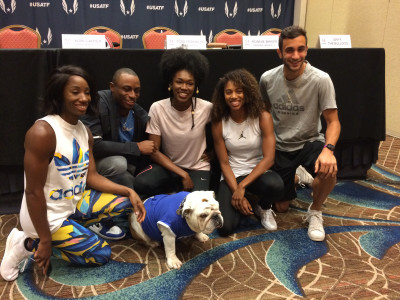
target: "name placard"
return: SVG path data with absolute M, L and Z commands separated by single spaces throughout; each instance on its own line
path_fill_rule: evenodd
M 243 43 L 242 48 L 245 49 L 278 49 L 278 45 L 279 37 L 278 35 L 266 35 L 264 36 L 243 36 Z
M 67 49 L 105 49 L 106 47 L 106 42 L 105 35 L 94 35 L 74 34 L 62 34 L 62 48 Z
M 319 35 L 320 41 L 320 47 L 323 48 L 351 48 L 351 40 L 350 35 Z
M 206 49 L 206 37 L 201 35 L 167 35 L 166 38 L 166 49 L 182 48 L 187 49 Z

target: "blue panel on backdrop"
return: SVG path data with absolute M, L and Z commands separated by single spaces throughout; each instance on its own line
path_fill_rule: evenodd
M 182 35 L 192 35 L 203 34 L 210 43 L 215 35 L 225 29 L 237 29 L 248 35 L 258 35 L 270 28 L 282 28 L 293 24 L 294 6 L 294 0 L 167 0 L 59 0 L 55 1 L 45 0 L 34 1 L 20 0 L 0 0 L 0 28 L 17 23 L 38 30 L 42 38 L 42 48 L 61 48 L 61 33 L 82 34 L 88 29 L 95 26 L 103 26 L 108 27 L 120 33 L 123 39 L 123 48 L 143 48 L 142 39 L 142 34 L 152 27 L 161 26 L 169 27 Z

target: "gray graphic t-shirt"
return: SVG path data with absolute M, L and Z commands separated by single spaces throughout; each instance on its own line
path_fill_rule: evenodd
M 276 138 L 276 149 L 282 151 L 293 151 L 302 149 L 304 144 L 308 141 L 325 141 L 324 135 L 321 132 L 321 123 L 320 116 L 325 109 L 337 109 L 333 84 L 328 74 L 312 66 L 308 62 L 303 74 L 294 80 L 290 81 L 285 79 L 283 71 L 283 65 L 267 71 L 261 76 L 260 83 L 260 89 L 263 99 L 271 104 L 271 110 Z

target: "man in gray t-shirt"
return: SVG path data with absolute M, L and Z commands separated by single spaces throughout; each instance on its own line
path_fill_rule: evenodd
M 325 237 L 321 209 L 323 203 L 333 188 L 336 182 L 337 164 L 334 151 L 340 132 L 340 128 L 333 84 L 328 74 L 314 67 L 305 59 L 307 54 L 307 38 L 305 30 L 297 26 L 289 26 L 282 31 L 279 40 L 278 54 L 284 64 L 264 73 L 260 80 L 260 90 L 263 97 L 270 106 L 273 118 L 276 141 L 276 151 L 274 168 L 281 176 L 285 183 L 285 194 L 281 202 L 277 202 L 275 206 L 278 212 L 284 212 L 288 210 L 290 201 L 296 198 L 295 183 L 295 177 L 296 169 L 302 164 L 315 178 L 312 184 L 313 194 L 313 200 L 307 212 L 307 221 L 309 222 L 308 235 L 313 241 L 322 241 Z M 327 125 L 325 136 L 321 132 L 321 126 L 320 117 L 322 113 Z

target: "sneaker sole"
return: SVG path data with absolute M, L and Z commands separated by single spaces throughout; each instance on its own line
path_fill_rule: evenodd
M 325 236 L 324 236 L 321 238 L 312 238 L 309 233 L 308 236 L 311 240 L 316 241 L 318 242 L 323 241 L 325 240 Z
M 104 239 L 109 240 L 119 240 L 123 239 L 126 235 L 125 233 L 123 236 L 119 237 L 111 237 L 103 235 L 99 233 L 95 233 Z
M 4 280 L 11 281 L 15 280 L 18 277 L 19 273 L 19 271 L 16 275 L 16 276 L 11 279 L 5 277 L 7 276 L 3 275 L 3 263 L 4 257 L 5 257 L 9 254 L 10 250 L 10 246 L 11 242 L 15 239 L 13 238 L 15 237 L 9 238 L 10 236 L 16 234 L 12 232 L 18 231 L 18 229 L 17 228 L 13 228 L 13 229 L 10 233 L 6 241 L 6 246 L 5 251 L 3 257 L 3 259 L 0 266 L 0 273 Z
M 268 227 L 261 223 L 261 224 L 265 229 L 269 231 L 273 231 L 277 230 L 277 227 L 271 228 Z
M 104 239 L 109 240 L 118 240 L 123 239 L 126 235 L 126 233 L 124 233 L 124 235 L 120 237 L 112 237 L 106 236 L 102 234 L 101 233 L 91 229 L 90 227 L 89 229 L 96 234 Z

